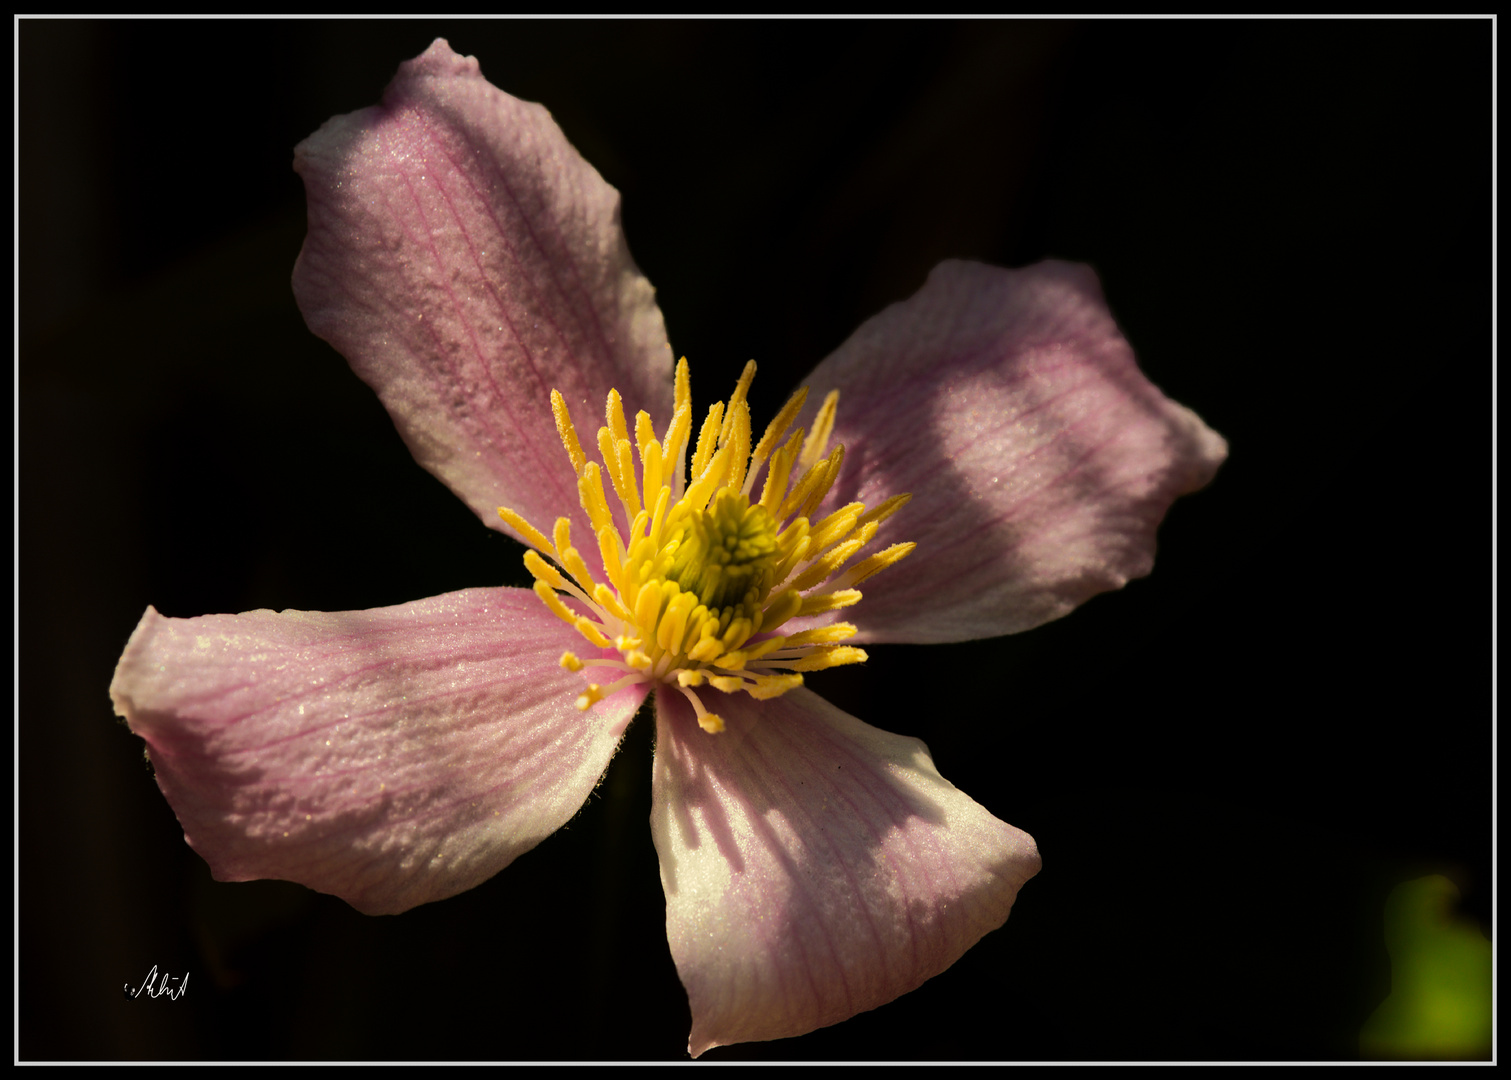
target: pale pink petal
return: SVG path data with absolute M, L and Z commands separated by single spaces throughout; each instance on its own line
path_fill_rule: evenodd
M 677 969 L 690 998 L 693 1021 L 689 1049 L 695 1057 L 712 1046 L 800 1035 L 886 1003 L 946 969 L 986 933 L 1004 924 L 1018 890 L 1041 866 L 1032 837 L 994 817 L 940 776 L 921 741 L 885 733 L 844 713 L 805 689 L 766 701 L 699 691 L 728 727 L 715 736 L 700 729 L 680 692 L 658 687 L 652 825 L 667 903 L 668 935 Z
M 834 439 L 846 445 L 845 465 L 832 500 L 874 503 L 899 492 L 912 492 L 913 501 L 884 524 L 873 549 L 909 539 L 919 545 L 911 556 L 860 586 L 865 599 L 839 614 L 861 628 L 856 641 L 946 642 L 1018 632 L 1059 617 L 1097 593 L 1118 588 L 1153 569 L 1156 529 L 1174 498 L 1205 486 L 1227 454 L 1226 443 L 1192 412 L 1167 398 L 1143 376 L 1106 306 L 1096 277 L 1088 267 L 1050 261 L 1015 272 L 962 261 L 937 266 L 920 292 L 867 321 L 810 377 L 811 403 L 835 387 L 841 393 Z
M 548 534 L 556 517 L 571 513 L 583 526 L 574 474 L 555 430 L 549 400 L 551 388 L 562 391 L 590 449 L 611 387 L 621 390 L 632 426 L 635 409 L 645 408 L 661 424 L 670 418 L 672 357 L 652 287 L 635 267 L 619 224 L 619 194 L 573 149 L 543 106 L 518 101 L 486 82 L 475 58 L 458 56 L 439 38 L 423 55 L 402 65 L 378 106 L 334 118 L 296 148 L 295 167 L 305 181 L 310 229 L 294 272 L 294 291 L 310 329 L 333 345 L 377 392 L 418 461 L 449 485 L 490 526 L 504 530 L 495 509 L 509 505 Z
M 382 609 L 339 613 L 257 611 L 171 620 L 148 608 L 122 656 L 110 690 L 118 712 L 147 743 L 157 780 L 194 846 L 219 880 L 288 879 L 341 897 L 368 914 L 394 913 L 475 887 L 574 816 L 602 774 L 643 694 L 624 691 L 582 714 L 573 707 L 583 680 L 557 666 L 573 635 L 526 589 L 474 589 Z

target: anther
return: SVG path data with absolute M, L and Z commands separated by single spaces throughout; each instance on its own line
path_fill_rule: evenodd
M 508 508 L 498 511 L 506 526 L 533 548 L 524 558 L 543 604 L 596 648 L 616 650 L 620 659 L 582 659 L 570 651 L 561 655 L 561 667 L 578 673 L 589 666 L 609 666 L 626 673 L 609 687 L 591 683 L 575 704 L 582 710 L 630 685 L 659 681 L 677 687 L 691 702 L 703 731 L 724 731 L 723 719 L 707 710 L 693 689 L 704 686 L 770 699 L 803 684 L 803 672 L 866 660 L 864 650 L 838 644 L 857 632 L 846 622 L 785 636 L 775 632 L 791 618 L 828 612 L 860 600 L 854 584 L 905 556 L 913 545 L 896 545 L 840 572 L 873 539 L 880 524 L 908 500 L 896 495 L 870 511 L 853 502 L 814 524 L 809 519 L 828 496 L 844 461 L 844 446 L 829 447 L 839 395 L 831 391 L 820 406 L 810 434 L 793 426 L 806 401 L 806 389 L 791 396 L 754 445 L 748 393 L 757 365 L 747 364 L 729 399 L 711 406 L 693 441 L 689 367 L 684 357 L 675 370 L 673 415 L 660 442 L 649 413 L 635 413 L 632 433 L 620 394 L 611 391 L 595 441 L 600 461 L 588 461 L 561 393 L 552 391 L 552 415 L 578 481 L 579 502 L 591 523 L 603 572 L 600 576 L 571 542 L 570 518 L 558 517 L 550 539 Z M 752 501 L 753 482 L 764 467 L 767 476 L 758 501 Z M 606 496 L 610 487 L 624 513 L 623 526 Z

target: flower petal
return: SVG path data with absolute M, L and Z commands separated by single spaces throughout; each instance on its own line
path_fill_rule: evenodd
M 368 914 L 394 913 L 464 891 L 487 879 L 573 817 L 601 776 L 643 694 L 626 690 L 583 714 L 573 707 L 582 679 L 558 667 L 566 630 L 527 589 L 474 589 L 368 612 L 257 612 L 169 620 L 149 607 L 123 654 L 110 689 L 117 711 L 146 742 L 158 782 L 194 846 L 220 881 L 285 878 L 341 897 Z
M 1049 261 L 1016 272 L 954 260 L 936 267 L 919 293 L 873 317 L 817 368 L 809 381 L 811 403 L 837 387 L 841 397 L 833 439 L 846 447 L 844 469 L 831 498 L 837 506 L 856 498 L 872 505 L 895 493 L 912 492 L 913 500 L 884 524 L 869 551 L 905 540 L 919 544 L 909 558 L 862 584 L 863 601 L 840 614 L 861 629 L 854 641 L 947 642 L 1018 632 L 1062 616 L 1095 594 L 1117 588 L 1152 570 L 1156 528 L 1175 498 L 1205 486 L 1227 454 L 1226 443 L 1192 412 L 1167 398 L 1141 374 L 1089 267 Z
M 652 827 L 666 896 L 668 933 L 675 963 L 690 999 L 693 1022 L 688 1050 L 695 1056 L 716 1045 L 800 1035 L 888 1002 L 946 969 L 987 932 L 1003 925 L 1019 888 L 1040 869 L 1033 838 L 994 817 L 940 776 L 922 742 L 873 729 L 802 688 L 766 702 L 703 691 L 727 728 L 715 736 L 701 731 L 686 700 L 666 687 L 658 688 Z
M 619 221 L 619 194 L 573 149 L 543 106 L 518 101 L 486 82 L 475 59 L 459 57 L 439 38 L 424 54 L 402 65 L 378 106 L 332 119 L 295 149 L 295 166 L 307 186 L 309 231 L 293 275 L 294 292 L 310 329 L 333 345 L 380 397 L 417 460 L 446 483 L 490 526 L 505 531 L 495 509 L 508 505 L 548 534 L 557 515 L 573 511 L 585 531 L 573 470 L 557 435 L 549 402 L 550 389 L 560 389 L 589 443 L 601 422 L 608 389 L 619 388 L 631 417 L 643 407 L 660 423 L 671 415 L 671 353 L 653 289 L 631 260 Z

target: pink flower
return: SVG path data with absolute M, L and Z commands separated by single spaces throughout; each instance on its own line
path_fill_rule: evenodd
M 636 709 L 654 688 L 657 734 L 651 822 L 667 901 L 668 940 L 694 1014 L 689 1049 L 802 1034 L 887 1002 L 942 971 L 1006 918 L 1018 890 L 1041 866 L 1033 838 L 992 816 L 940 776 L 921 742 L 868 727 L 800 686 L 803 670 L 863 660 L 865 642 L 949 642 L 1024 631 L 1151 570 L 1156 527 L 1174 498 L 1208 483 L 1227 451 L 1222 439 L 1143 379 L 1087 268 L 1051 262 L 1015 272 L 955 261 L 938 266 L 918 294 L 872 318 L 812 374 L 813 399 L 784 410 L 765 443 L 754 436 L 742 383 L 700 438 L 684 364 L 677 373 L 653 290 L 633 265 L 618 223 L 618 196 L 572 148 L 543 108 L 509 98 L 440 40 L 400 69 L 381 105 L 331 120 L 295 152 L 309 198 L 309 232 L 293 281 L 305 318 L 378 393 L 415 456 L 490 525 L 526 542 L 537 589 L 479 588 L 362 613 L 259 612 L 168 620 L 149 607 L 126 648 L 111 687 L 117 710 L 146 741 L 160 787 L 217 879 L 286 878 L 341 897 L 366 913 L 394 913 L 477 886 L 572 818 L 598 781 Z M 587 423 L 607 400 L 597 444 Z M 381 507 L 354 509 L 380 525 Z

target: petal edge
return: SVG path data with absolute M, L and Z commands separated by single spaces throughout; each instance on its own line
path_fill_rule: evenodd
M 582 679 L 558 667 L 564 629 L 527 589 L 474 589 L 383 609 L 338 613 L 268 611 L 169 620 L 149 607 L 120 660 L 110 690 L 117 712 L 146 743 L 159 785 L 184 827 L 186 839 L 223 882 L 282 877 L 341 897 L 368 915 L 394 913 L 469 889 L 493 875 L 572 818 L 600 778 L 643 694 L 626 691 L 581 714 L 573 707 Z
M 855 642 L 944 643 L 1018 632 L 1065 615 L 1095 594 L 1117 588 L 1153 569 L 1156 529 L 1175 498 L 1208 484 L 1228 452 L 1226 442 L 1190 410 L 1165 397 L 1139 370 L 1089 267 L 1054 261 L 1013 271 L 955 260 L 936 267 L 919 293 L 871 318 L 814 371 L 810 402 L 837 388 L 840 400 L 833 440 L 846 444 L 845 468 L 830 498 L 833 506 L 857 499 L 870 505 L 907 490 L 914 500 L 883 525 L 870 550 L 905 540 L 919 544 L 912 556 L 862 585 L 863 600 L 844 615 L 860 628 Z
M 632 261 L 620 223 L 618 193 L 578 154 L 543 107 L 513 98 L 484 80 L 475 57 L 459 57 L 439 38 L 424 54 L 402 65 L 377 106 L 333 118 L 296 148 L 294 161 L 307 192 L 309 227 L 293 276 L 294 291 L 309 328 L 345 355 L 356 373 L 376 391 L 416 459 L 457 493 L 489 527 L 508 532 L 495 510 L 506 504 L 547 532 L 561 513 L 585 530 L 574 475 L 556 435 L 548 394 L 560 389 L 578 424 L 596 431 L 609 389 L 619 389 L 631 414 L 643 407 L 660 423 L 671 415 L 671 354 L 654 290 Z
M 922 743 L 873 728 L 801 688 L 766 702 L 714 693 L 706 703 L 726 721 L 720 735 L 703 733 L 681 695 L 658 689 L 652 825 L 666 895 L 668 939 L 694 1015 L 688 1050 L 695 1058 L 713 1046 L 797 1036 L 887 1003 L 946 969 L 986 933 L 1003 925 L 1018 890 L 1041 866 L 1032 837 L 994 817 L 940 776 Z

